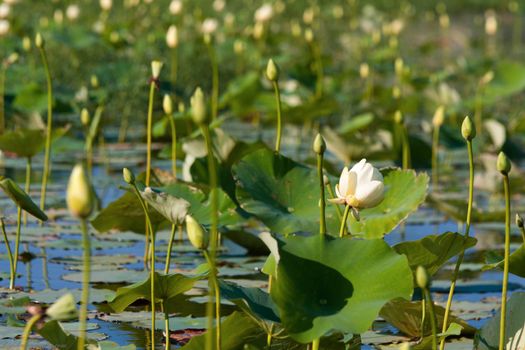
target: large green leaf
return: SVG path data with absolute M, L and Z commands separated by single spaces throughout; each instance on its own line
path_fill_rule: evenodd
M 350 225 L 350 232 L 354 235 L 362 236 L 366 238 L 379 238 L 386 234 L 390 233 L 400 222 L 407 218 L 410 213 L 414 212 L 425 199 L 428 186 L 428 177 L 425 173 L 417 174 L 411 170 L 405 170 L 397 169 L 386 172 L 384 179 L 385 191 L 385 196 L 382 202 L 378 206 L 371 208 L 360 210 L 360 221 L 356 221 L 352 216 L 349 217 Z
M 0 150 L 7 152 L 11 152 L 20 157 L 24 157 L 31 158 L 44 149 L 46 138 L 46 134 L 44 130 L 38 129 L 18 129 L 14 131 L 10 131 L 0 135 Z M 64 135 L 69 128 L 65 127 L 66 128 L 56 128 L 52 134 L 52 141 Z
M 282 234 L 287 234 L 297 232 L 319 232 L 319 209 L 318 204 L 320 195 L 317 171 L 299 164 L 290 159 L 266 149 L 260 149 L 242 158 L 233 168 L 234 175 L 238 182 L 237 197 L 243 209 L 256 216 L 273 231 Z M 338 226 L 337 215 L 333 206 L 327 205 L 326 210 L 327 223 L 329 232 L 337 232 Z
M 523 243 L 520 247 L 510 254 L 509 259 L 509 272 L 515 275 L 525 278 L 525 246 Z M 486 258 L 487 264 L 482 267 L 483 271 L 496 268 L 503 269 L 504 261 L 503 257 L 500 256 L 494 252 L 488 252 Z
M 38 333 L 50 343 L 55 346 L 60 348 L 62 350 L 76 350 L 78 346 L 78 337 L 66 331 L 63 327 L 60 322 L 54 320 L 45 323 L 42 327 L 38 329 Z M 86 343 L 89 344 L 96 345 L 96 341 L 86 339 Z
M 18 186 L 18 184 L 9 178 L 2 178 L 0 181 L 0 186 L 3 190 L 11 199 L 16 205 L 25 211 L 37 218 L 43 221 L 47 221 L 48 218 L 46 214 L 34 203 L 30 197 L 23 189 Z
M 176 197 L 165 192 L 147 187 L 142 191 L 139 192 L 146 203 L 147 203 L 165 218 L 173 224 L 182 224 L 190 206 L 190 203 L 184 199 Z
M 283 326 L 294 339 L 305 344 L 332 331 L 337 331 L 356 334 L 364 332 L 369 328 L 384 304 L 394 298 L 410 298 L 413 290 L 412 274 L 405 256 L 399 255 L 381 239 L 367 240 L 344 238 L 322 237 L 317 235 L 310 237 L 293 237 L 281 239 L 269 246 L 277 265 L 273 273 L 272 298 L 278 307 Z
M 176 274 L 164 275 L 156 272 L 155 275 L 155 296 L 156 300 L 165 302 L 169 305 L 171 300 L 177 296 L 191 289 L 197 281 L 204 276 L 187 277 L 181 274 Z M 113 299 L 108 303 L 115 312 L 122 312 L 123 310 L 134 302 L 140 299 L 151 300 L 151 276 L 146 280 L 124 287 L 118 289 Z
M 472 247 L 476 244 L 477 240 L 472 237 L 466 237 L 458 233 L 452 232 L 448 232 L 438 235 L 429 235 L 419 240 L 403 242 L 398 244 L 393 247 L 399 254 L 403 254 L 407 256 L 410 267 L 415 272 L 418 266 L 422 266 L 426 268 L 427 272 L 431 275 L 435 274 L 439 269 L 444 264 L 453 257 L 465 249 Z

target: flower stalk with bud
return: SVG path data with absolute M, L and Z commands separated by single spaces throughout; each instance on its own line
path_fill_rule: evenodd
M 159 61 L 152 61 L 151 66 L 152 72 L 152 76 L 150 80 L 150 87 L 148 107 L 147 120 L 147 154 L 146 175 L 145 183 L 148 187 L 150 183 L 151 171 L 151 153 L 152 135 L 153 103 L 155 91 L 158 85 L 158 81 L 161 69 L 163 64 Z
M 434 191 L 437 189 L 439 172 L 438 165 L 439 167 L 438 160 L 439 140 L 440 128 L 444 121 L 445 115 L 445 111 L 443 106 L 439 106 L 435 112 L 433 118 L 432 123 L 433 127 L 432 140 L 432 181 L 433 185 L 432 187 Z
M 277 131 L 275 147 L 275 152 L 278 153 L 280 152 L 281 139 L 282 131 L 282 117 L 280 91 L 278 83 L 279 77 L 279 69 L 273 60 L 274 59 L 269 59 L 266 69 L 266 76 L 268 80 L 272 83 L 274 89 L 276 102 L 277 118 Z
M 320 211 L 320 234 L 325 236 L 326 232 L 326 226 L 325 209 L 326 205 L 325 201 L 324 180 L 323 167 L 324 153 L 326 149 L 326 144 L 321 134 L 317 134 L 313 145 L 313 149 L 317 156 L 317 170 L 319 179 L 320 193 L 320 199 L 319 203 Z
M 424 316 L 426 307 L 427 307 L 430 319 L 432 335 L 432 350 L 437 350 L 437 322 L 434 307 L 434 305 L 430 291 L 430 287 L 431 283 L 430 278 L 426 269 L 422 266 L 418 266 L 416 270 L 416 282 L 418 287 L 422 290 L 423 296 L 422 311 Z M 421 336 L 424 337 L 423 328 L 423 321 L 422 323 L 422 331 Z

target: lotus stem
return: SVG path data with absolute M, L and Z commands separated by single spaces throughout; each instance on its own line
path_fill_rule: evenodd
M 280 152 L 281 139 L 282 131 L 282 111 L 281 102 L 280 91 L 278 83 L 278 81 L 272 81 L 272 82 L 274 89 L 276 103 L 277 111 L 277 131 L 275 147 L 275 152 L 278 153 Z
M 14 277 L 10 286 L 10 289 L 14 289 L 14 285 L 16 281 L 17 269 L 19 254 L 19 250 L 21 235 L 21 227 L 22 211 L 21 207 L 18 207 L 17 212 L 17 225 L 15 241 L 14 263 Z
M 326 205 L 325 200 L 324 177 L 323 170 L 323 158 L 324 158 L 322 153 L 317 155 L 317 169 L 319 178 L 320 190 L 320 204 L 319 202 L 320 210 L 320 234 L 325 236 L 326 232 L 326 224 L 325 209 Z
M 426 318 L 426 307 L 425 298 L 423 295 L 423 299 L 421 301 L 422 314 L 421 319 L 421 341 L 424 337 L 424 333 L 425 335 L 424 329 Z
M 471 223 L 473 202 L 474 184 L 474 162 L 473 155 L 472 140 L 467 140 L 467 144 L 469 163 L 469 192 L 467 212 L 465 231 L 465 238 L 469 237 Z M 443 322 L 442 333 L 446 332 L 448 325 L 453 298 L 457 279 L 459 274 L 460 267 L 464 258 L 465 249 L 463 249 L 458 257 L 453 273 L 449 290 L 449 293 L 445 310 Z M 445 338 L 442 338 L 440 344 L 440 350 L 445 349 Z
M 148 209 L 135 183 L 133 183 L 132 186 L 145 214 L 147 229 L 151 234 L 151 244 L 152 254 L 150 254 L 150 288 L 151 292 L 150 296 L 151 310 L 151 349 L 155 349 L 155 289 L 155 232 L 153 229 L 149 215 Z
M 169 320 L 169 316 L 167 306 L 165 301 L 163 301 L 164 320 L 165 324 L 165 350 L 170 350 L 170 335 Z
M 429 288 L 424 288 L 424 293 L 426 301 L 427 305 L 428 303 L 428 308 L 431 326 L 432 332 L 432 350 L 437 350 L 437 323 L 435 314 L 434 310 L 434 306 Z
M 30 291 L 31 291 L 32 287 L 32 266 L 31 261 L 27 261 L 26 263 L 25 261 L 26 269 L 26 274 L 27 290 Z M 29 251 L 29 245 L 30 244 L 26 243 L 24 245 L 25 250 L 28 251 Z
M 172 172 L 175 179 L 176 181 L 177 177 L 177 140 L 176 125 L 172 114 L 167 116 L 168 118 L 170 123 L 171 131 L 172 143 L 171 152 L 172 168 Z
M 315 97 L 318 99 L 322 97 L 324 88 L 323 86 L 324 76 L 322 58 L 320 45 L 316 42 L 311 42 L 311 49 L 315 60 L 316 72 L 316 86 Z
M 332 199 L 336 198 L 335 194 L 331 185 L 330 181 L 328 179 L 328 183 L 326 185 L 329 194 L 331 199 Z M 334 203 L 334 205 L 336 208 L 336 209 L 339 219 L 342 219 L 343 214 L 338 204 Z
M 5 110 L 4 104 L 5 106 L 4 98 L 5 88 L 5 84 L 6 68 L 3 64 L 0 68 L 0 135 L 2 135 L 5 131 Z
M 405 125 L 401 126 L 403 140 L 402 143 L 402 166 L 405 171 L 411 167 L 411 159 L 410 151 L 409 136 L 408 131 Z
M 82 234 L 83 256 L 83 270 L 82 287 L 81 302 L 79 314 L 79 336 L 77 350 L 83 350 L 86 339 L 86 330 L 89 299 L 89 286 L 91 270 L 91 245 L 87 225 L 87 220 L 83 218 L 80 221 Z
M 14 287 L 15 273 L 13 256 L 7 234 L 5 228 L 4 218 L 0 216 L 0 224 L 3 235 L 6 248 L 10 265 L 10 289 L 13 289 Z
M 51 150 L 52 126 L 52 108 L 53 100 L 52 83 L 51 76 L 49 68 L 48 61 L 45 49 L 42 44 L 39 48 L 41 58 L 44 68 L 46 77 L 47 85 L 47 115 L 46 132 L 45 153 L 44 166 L 42 178 L 41 192 L 40 205 L 40 209 L 44 210 L 45 208 L 46 195 L 48 178 L 50 174 Z M 40 225 L 44 224 L 41 220 Z
M 47 255 L 45 247 L 42 247 L 40 251 L 41 252 L 42 262 L 42 277 L 44 281 L 45 287 L 47 289 L 51 288 L 50 287 L 49 282 L 48 270 L 47 259 Z
M 164 274 L 166 274 L 166 276 L 169 272 L 171 257 L 172 250 L 173 244 L 175 238 L 176 226 L 175 224 L 172 224 L 172 226 L 170 238 L 168 245 L 166 260 L 165 265 Z
M 27 347 L 28 339 L 32 329 L 37 322 L 41 319 L 42 315 L 38 314 L 33 316 L 27 321 L 21 340 L 20 350 L 25 350 Z
M 25 185 L 24 190 L 29 196 L 30 190 L 32 167 L 31 157 L 27 157 L 26 160 L 26 168 L 25 181 Z M 28 214 L 24 210 L 23 217 L 23 224 L 25 228 L 27 225 L 27 220 Z
M 319 350 L 320 340 L 320 338 L 318 338 L 312 341 L 312 350 Z
M 350 205 L 346 205 L 345 208 L 345 209 L 341 222 L 339 233 L 339 237 L 343 237 L 345 235 L 346 229 L 346 225 L 349 213 L 350 213 L 351 207 Z
M 175 87 L 177 78 L 178 60 L 178 50 L 174 47 L 171 52 L 172 52 L 171 59 L 171 77 L 172 91 L 175 91 Z
M 432 162 L 432 185 L 433 191 L 437 191 L 437 186 L 439 182 L 438 178 L 439 174 L 438 163 L 439 136 L 440 130 L 440 126 L 434 126 L 433 130 L 432 141 L 432 156 L 431 154 Z
M 146 176 L 145 183 L 148 187 L 150 183 L 151 169 L 151 155 L 152 133 L 152 127 L 153 107 L 153 103 L 156 86 L 156 82 L 152 79 L 150 86 L 149 97 L 147 117 L 147 149 L 146 172 Z
M 219 86 L 219 69 L 216 52 L 212 41 L 206 43 L 208 51 L 209 58 L 211 63 L 212 73 L 212 83 L 211 106 L 211 122 L 215 121 L 217 117 L 218 113 L 218 108 Z
M 505 205 L 505 240 L 504 263 L 503 281 L 502 292 L 501 308 L 500 323 L 499 346 L 499 350 L 505 350 L 505 343 L 506 339 L 505 335 L 506 327 L 506 308 L 508 285 L 509 266 L 510 244 L 510 187 L 508 174 L 504 174 L 503 183 L 504 183 Z

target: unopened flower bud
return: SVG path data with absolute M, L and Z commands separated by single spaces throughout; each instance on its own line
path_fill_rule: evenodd
M 316 154 L 322 154 L 325 152 L 326 148 L 326 144 L 324 139 L 321 134 L 317 134 L 313 144 L 313 149 Z
M 307 43 L 312 43 L 314 39 L 314 34 L 311 28 L 307 28 L 306 30 L 305 28 L 304 36 Z
M 92 213 L 95 207 L 95 200 L 93 191 L 88 177 L 83 166 L 81 164 L 77 164 L 73 169 L 70 176 L 67 188 L 66 199 L 69 211 L 73 216 L 84 219 L 88 218 Z
M 269 59 L 266 69 L 266 76 L 269 81 L 274 82 L 278 81 L 279 77 L 279 69 L 278 67 L 273 60 L 274 59 Z
M 31 48 L 31 39 L 29 37 L 25 36 L 22 40 L 22 46 L 25 51 L 29 51 Z
M 192 245 L 196 248 L 202 250 L 207 250 L 209 243 L 209 233 L 190 215 L 186 215 L 185 219 L 186 223 L 186 229 L 188 237 Z
M 394 115 L 394 120 L 397 124 L 401 124 L 400 125 L 404 123 L 404 118 L 401 112 L 402 111 L 397 110 Z
M 171 97 L 167 94 L 165 94 L 163 98 L 163 109 L 165 114 L 167 115 L 171 115 L 173 112 L 173 103 Z
M 98 88 L 99 86 L 99 81 L 97 76 L 95 75 L 91 75 L 90 79 L 90 83 L 93 88 Z
M 524 221 L 522 217 L 517 213 L 516 214 L 516 225 L 521 229 L 525 228 L 524 227 Z
M 153 79 L 158 79 L 161 70 L 163 65 L 163 63 L 155 60 L 151 62 L 152 75 Z
M 167 33 L 166 34 L 166 42 L 168 47 L 171 48 L 176 48 L 178 45 L 178 31 L 176 26 L 175 25 L 171 25 L 168 29 Z
M 203 92 L 202 93 L 202 88 L 198 87 L 191 98 L 192 117 L 195 123 L 199 125 L 207 121 L 207 110 Z
M 44 40 L 41 34 L 41 33 L 38 32 L 35 37 L 35 46 L 38 48 L 43 48 L 45 43 L 44 44 Z
M 76 307 L 76 303 L 74 297 L 71 293 L 67 293 L 54 302 L 45 312 L 46 316 L 52 320 L 61 321 L 65 321 L 77 318 L 78 314 Z
M 465 140 L 470 141 L 475 138 L 476 134 L 476 130 L 474 126 L 473 122 L 469 116 L 466 116 L 463 121 L 462 123 L 461 130 L 462 135 Z
M 80 119 L 83 126 L 88 126 L 90 122 L 90 115 L 87 109 L 85 108 L 83 108 L 80 115 Z
M 123 178 L 126 183 L 130 184 L 134 184 L 135 182 L 135 177 L 132 171 L 127 168 L 123 168 Z
M 434 114 L 432 122 L 434 126 L 435 127 L 439 127 L 443 124 L 445 116 L 445 113 L 444 106 L 439 106 L 436 110 Z
M 423 289 L 427 289 L 430 285 L 430 278 L 426 269 L 422 266 L 418 266 L 416 270 L 416 282 L 419 288 Z
M 510 161 L 504 152 L 500 152 L 497 159 L 497 170 L 502 174 L 507 176 L 511 169 L 511 163 Z

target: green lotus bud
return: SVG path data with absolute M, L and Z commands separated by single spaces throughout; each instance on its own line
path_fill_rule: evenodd
M 419 288 L 424 289 L 428 288 L 430 285 L 430 278 L 426 269 L 422 266 L 418 266 L 416 272 L 416 282 Z
M 81 112 L 80 119 L 83 126 L 88 126 L 90 122 L 90 116 L 89 111 L 85 108 L 83 108 Z
M 394 120 L 397 124 L 401 124 L 400 125 L 404 123 L 404 118 L 401 112 L 402 111 L 397 110 L 394 115 Z
M 185 111 L 185 106 L 184 102 L 180 101 L 178 104 L 177 108 L 179 113 L 184 113 Z
M 195 123 L 199 125 L 207 121 L 207 110 L 204 95 L 202 89 L 198 86 L 190 100 L 192 111 L 192 117 Z
M 395 72 L 397 76 L 401 76 L 403 75 L 404 67 L 404 62 L 402 58 L 398 57 L 398 59 L 397 57 L 394 64 L 395 70 Z
M 317 154 L 322 154 L 325 152 L 326 148 L 326 144 L 324 139 L 321 134 L 318 133 L 314 141 L 313 148 L 314 152 Z
M 132 171 L 127 168 L 123 168 L 123 178 L 126 183 L 130 184 L 134 184 L 135 182 L 135 177 Z
M 445 113 L 444 106 L 439 106 L 436 110 L 434 114 L 432 122 L 434 126 L 435 127 L 439 127 L 443 124 L 445 116 Z
M 73 169 L 70 176 L 67 188 L 66 197 L 66 201 L 70 212 L 73 216 L 84 219 L 88 218 L 92 213 L 95 207 L 96 203 L 90 181 L 82 164 L 77 164 Z
M 47 221 L 48 217 L 32 200 L 18 184 L 9 178 L 2 178 L 0 181 L 0 186 L 4 191 L 16 205 L 30 214 L 39 219 L 43 221 Z
M 31 48 L 32 42 L 31 44 L 31 39 L 29 37 L 25 36 L 22 40 L 22 46 L 24 50 L 25 51 L 29 51 Z
M 461 130 L 462 135 L 465 140 L 470 141 L 475 138 L 476 134 L 476 130 L 472 121 L 470 117 L 466 116 L 463 121 L 462 123 Z
M 62 296 L 49 307 L 45 312 L 46 316 L 52 320 L 61 321 L 65 321 L 77 318 L 78 314 L 76 307 L 76 303 L 74 297 L 70 292 Z
M 94 88 L 98 88 L 99 86 L 99 81 L 97 76 L 95 75 L 91 75 L 90 80 L 91 86 Z
M 274 59 L 269 59 L 266 70 L 266 76 L 269 81 L 274 82 L 278 81 L 279 77 L 279 69 L 278 67 L 273 60 Z
M 304 33 L 305 39 L 307 43 L 312 43 L 314 39 L 314 34 L 311 28 L 307 28 Z
M 524 227 L 524 221 L 522 217 L 517 213 L 516 214 L 516 225 L 521 229 L 525 228 Z
M 504 152 L 500 152 L 498 156 L 497 163 L 497 170 L 504 175 L 508 175 L 511 169 L 511 163 L 510 161 Z
M 38 32 L 35 37 L 35 46 L 38 48 L 43 48 L 45 43 L 43 38 L 41 34 L 41 33 Z
M 155 60 L 151 62 L 151 66 L 152 74 L 153 79 L 158 79 L 161 70 L 163 65 L 163 63 Z
M 163 109 L 165 114 L 167 115 L 171 115 L 173 112 L 173 103 L 171 97 L 167 94 L 165 94 L 163 98 Z
M 190 215 L 186 215 L 185 219 L 186 221 L 186 228 L 189 240 L 194 247 L 201 250 L 207 250 L 209 243 L 209 233 Z

